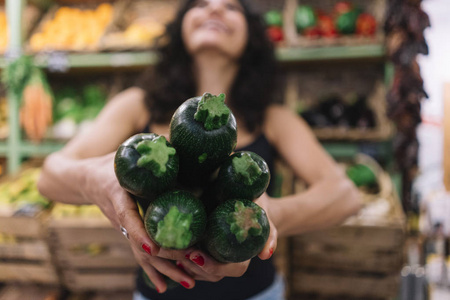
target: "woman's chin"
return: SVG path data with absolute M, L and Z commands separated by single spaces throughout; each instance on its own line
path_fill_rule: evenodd
M 236 51 L 238 49 L 231 47 L 228 45 L 226 46 L 222 44 L 224 43 L 219 43 L 211 41 L 205 41 L 201 43 L 200 43 L 195 47 L 191 48 L 189 52 L 193 55 L 216 55 L 227 56 L 231 58 L 238 58 L 241 54 L 240 52 Z

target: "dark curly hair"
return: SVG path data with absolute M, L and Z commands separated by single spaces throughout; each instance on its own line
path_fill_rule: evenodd
M 243 7 L 246 20 L 248 24 L 248 40 L 246 48 L 239 62 L 240 68 L 227 98 L 227 103 L 232 109 L 237 118 L 243 121 L 247 129 L 251 132 L 259 130 L 263 122 L 265 110 L 270 104 L 275 102 L 274 97 L 276 65 L 273 45 L 266 35 L 264 22 L 260 14 L 256 12 L 247 0 L 239 0 Z M 146 104 L 151 113 L 151 123 L 168 123 L 173 113 L 186 99 L 196 96 L 197 86 L 193 74 L 191 57 L 186 50 L 182 37 L 182 21 L 185 14 L 194 4 L 196 0 L 188 0 L 181 5 L 175 18 L 172 23 L 168 24 L 165 35 L 158 42 L 155 50 L 158 56 L 158 61 L 155 66 L 151 67 L 140 80 L 139 86 L 146 91 Z

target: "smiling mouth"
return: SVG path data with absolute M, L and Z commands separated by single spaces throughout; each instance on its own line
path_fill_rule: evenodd
M 207 20 L 209 21 L 206 21 L 202 24 L 201 28 L 204 28 L 217 31 L 228 32 L 230 31 L 228 27 L 221 22 L 213 20 Z

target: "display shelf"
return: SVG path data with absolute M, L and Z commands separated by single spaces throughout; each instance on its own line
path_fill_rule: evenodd
M 157 60 L 157 56 L 154 52 L 148 51 L 143 51 L 139 52 L 119 52 L 97 53 L 72 53 L 56 52 L 42 53 L 35 55 L 35 65 L 59 71 L 65 71 L 72 68 L 105 68 L 112 67 L 110 68 L 125 67 L 143 67 L 154 64 Z
M 24 141 L 23 140 L 20 144 L 19 149 L 20 153 L 25 156 L 38 155 L 47 155 L 51 153 L 59 150 L 64 146 L 64 142 L 51 142 L 49 141 L 38 144 L 34 144 L 30 142 Z
M 154 51 L 139 51 L 82 53 L 68 52 L 45 52 L 34 54 L 34 60 L 36 65 L 47 69 L 51 72 L 67 72 L 71 70 L 101 70 L 117 68 L 130 68 L 139 69 L 156 63 L 158 57 Z M 384 44 L 371 44 L 373 45 L 338 46 L 314 48 L 298 48 L 280 47 L 276 49 L 276 57 L 279 62 L 287 64 L 345 60 L 374 60 L 385 61 L 386 53 Z M 18 116 L 18 102 L 14 95 L 8 94 L 8 101 L 13 104 L 9 106 L 9 113 L 13 116 L 9 121 L 11 130 L 8 139 L 0 141 L 0 153 L 8 156 L 8 171 L 13 172 L 17 171 L 24 157 L 37 156 L 43 156 L 61 149 L 65 143 L 61 141 L 45 141 L 39 144 L 34 144 L 26 140 L 19 127 Z M 351 157 L 359 152 L 367 150 L 364 145 L 368 144 L 375 145 L 368 149 L 389 161 L 392 152 L 389 142 L 380 142 L 372 143 L 361 141 L 340 141 L 338 142 L 323 142 L 324 147 L 333 157 L 340 158 Z M 23 49 L 22 25 L 19 20 L 26 0 L 6 0 L 7 14 L 13 21 L 9 33 L 12 37 L 9 52 L 14 53 L 20 53 Z M 392 68 L 386 65 L 385 73 L 386 85 L 392 80 Z M 7 63 L 6 57 L 0 57 L 0 68 L 4 68 Z
M 21 156 L 46 155 L 59 150 L 64 146 L 64 142 L 45 142 L 38 144 L 34 144 L 30 142 L 26 141 L 22 141 L 12 150 L 16 153 Z M 0 140 L 0 156 L 9 154 L 11 150 L 8 141 L 4 140 Z
M 279 48 L 276 52 L 277 59 L 282 62 L 301 62 L 312 61 L 335 60 L 351 59 L 384 58 L 386 53 L 384 45 L 378 44 L 372 45 L 350 46 L 338 46 L 314 48 Z
M 155 64 L 157 60 L 157 55 L 151 51 L 140 51 L 136 52 L 118 52 L 76 53 L 56 52 L 40 53 L 35 55 L 35 65 L 57 71 L 67 71 L 73 68 L 102 68 L 133 67 L 144 67 L 150 65 Z M 312 48 L 278 48 L 276 51 L 276 57 L 278 61 L 285 63 L 305 62 L 329 60 L 377 58 L 383 58 L 385 55 L 385 50 L 383 45 L 365 45 L 363 46 L 343 46 Z M 6 63 L 4 58 L 0 58 L 0 68 L 5 67 Z
M 1 140 L 0 143 L 0 156 L 2 156 L 6 154 L 7 154 L 8 148 L 8 144 L 6 140 Z

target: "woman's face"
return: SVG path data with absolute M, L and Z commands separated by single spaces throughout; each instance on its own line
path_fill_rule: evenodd
M 244 9 L 238 0 L 196 0 L 191 9 L 188 10 L 183 19 L 182 26 L 182 35 L 187 50 L 192 56 L 204 50 L 217 50 L 233 59 L 238 59 L 242 54 L 246 45 L 248 36 L 247 23 L 244 14 Z

